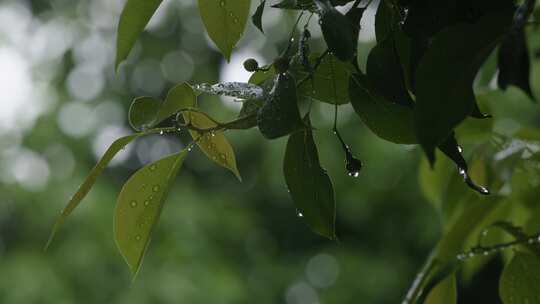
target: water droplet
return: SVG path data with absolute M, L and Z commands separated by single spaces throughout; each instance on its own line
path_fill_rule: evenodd
M 133 200 L 130 202 L 130 206 L 133 208 L 137 207 L 137 203 L 138 205 L 137 201 Z
M 238 23 L 239 21 L 240 20 L 236 17 L 234 17 L 233 22 L 234 23 Z
M 162 130 L 158 133 L 161 135 L 165 134 L 164 133 L 164 131 Z
M 158 192 L 160 190 L 160 186 L 158 185 L 154 185 L 152 189 L 153 192 Z
M 153 194 L 152 196 L 151 194 L 148 199 L 150 201 L 152 201 L 154 198 Z
M 222 160 L 226 160 L 227 158 L 226 154 L 221 153 L 220 156 L 220 157 Z
M 150 171 L 155 171 L 157 169 L 157 165 L 155 164 L 153 164 L 149 167 Z
M 234 15 L 233 12 L 229 12 L 229 15 L 231 18 L 235 16 Z
M 458 145 L 457 148 L 459 153 L 462 153 L 463 152 L 463 148 L 462 147 Z
M 226 3 L 225 2 L 224 0 L 221 0 L 219 3 L 220 6 L 223 7 L 224 7 Z
M 349 176 L 356 178 L 358 177 L 362 168 L 362 162 L 359 160 L 351 156 L 352 157 L 346 157 L 348 158 L 347 160 L 346 167 Z
M 141 236 L 140 235 L 136 235 L 135 238 L 135 240 L 140 241 L 141 240 Z
M 149 200 L 145 200 L 143 204 L 145 205 L 143 206 L 147 206 L 151 203 L 150 202 Z
M 297 216 L 301 218 L 304 217 L 304 216 L 302 212 L 298 212 L 297 215 Z

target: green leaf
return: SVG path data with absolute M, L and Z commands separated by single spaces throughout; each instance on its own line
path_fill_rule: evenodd
M 303 97 L 309 97 L 319 101 L 331 104 L 346 104 L 350 101 L 348 93 L 349 87 L 349 78 L 351 74 L 352 65 L 338 60 L 335 56 L 328 54 L 322 59 L 318 68 L 313 72 L 312 79 L 306 81 L 299 87 L 298 94 Z M 307 76 L 310 72 L 299 69 L 298 71 L 291 71 L 301 79 Z M 309 59 L 310 64 L 313 66 L 319 56 L 318 54 L 312 54 Z
M 264 11 L 266 4 L 266 0 L 262 0 L 264 1 L 261 1 L 257 8 L 255 13 L 252 16 L 252 22 L 264 35 L 264 32 L 262 24 L 262 19 L 264 12 Z
M 189 130 L 190 133 L 199 147 L 207 157 L 219 165 L 231 171 L 241 181 L 242 179 L 237 167 L 234 150 L 225 136 L 223 131 L 216 131 L 203 133 L 193 130 Z M 216 122 L 210 118 L 206 114 L 199 112 L 190 111 L 183 113 L 184 119 L 191 124 L 191 125 L 200 129 L 207 129 L 219 126 Z
M 379 42 L 384 41 L 391 33 L 393 29 L 394 23 L 394 11 L 391 3 L 387 0 L 381 0 L 377 9 L 375 20 L 375 28 L 376 40 Z
M 134 277 L 140 268 L 142 260 L 151 238 L 151 235 L 159 219 L 165 200 L 179 170 L 187 153 L 187 149 L 147 165 L 134 173 L 124 185 L 118 197 L 114 218 L 114 231 L 116 243 L 120 252 L 126 261 Z
M 201 17 L 209 36 L 221 51 L 225 58 L 229 61 L 233 49 L 242 36 L 249 13 L 251 0 L 198 0 Z
M 296 130 L 299 130 L 303 125 L 299 113 L 297 97 L 296 82 L 293 76 L 289 73 L 281 73 L 273 77 L 273 86 L 271 90 L 267 95 L 264 102 L 257 115 L 257 124 L 261 133 L 268 139 L 273 139 L 287 135 Z
M 335 239 L 335 202 L 333 186 L 331 181 L 325 170 L 321 167 L 316 146 L 310 128 L 290 135 L 287 145 L 283 167 L 285 179 L 291 195 L 299 213 L 313 231 L 321 235 L 330 239 Z
M 143 131 L 156 125 L 156 119 L 160 106 L 160 101 L 151 97 L 139 97 L 135 98 L 130 107 L 128 116 L 129 118 L 129 122 L 133 129 L 139 131 Z
M 525 303 L 535 304 L 540 303 L 540 289 L 538 288 L 540 285 L 540 258 L 537 256 L 517 251 L 510 262 L 505 268 L 501 276 L 499 284 L 499 295 L 504 304 Z
M 425 301 L 424 304 L 453 304 L 457 303 L 457 290 L 455 274 L 447 277 L 432 289 Z
M 230 144 L 224 135 L 223 131 L 207 132 L 200 138 L 201 132 L 194 130 L 188 130 L 199 147 L 207 157 L 219 165 L 233 172 L 240 181 L 241 177 L 236 164 L 235 154 Z M 164 103 L 158 115 L 159 119 L 165 118 L 181 110 L 197 107 L 196 97 L 191 87 L 187 84 L 182 84 L 176 86 L 170 90 Z M 182 114 L 186 123 L 190 123 L 192 126 L 202 130 L 216 127 L 218 124 L 204 113 L 195 111 L 183 111 Z
M 525 29 L 516 30 L 506 36 L 499 49 L 498 58 L 498 64 L 499 72 L 497 80 L 498 80 L 498 86 L 505 91 L 509 85 L 515 85 L 525 92 L 534 102 L 535 100 L 530 83 L 530 63 L 529 54 Z
M 83 183 L 72 197 L 56 221 L 54 225 L 49 238 L 45 247 L 47 249 L 50 245 L 59 229 L 65 220 L 81 202 L 91 189 L 96 181 L 108 164 L 120 150 L 121 150 L 128 144 L 137 138 L 149 133 L 139 133 L 120 138 L 113 142 L 102 157 L 94 167 Z
M 375 90 L 385 97 L 388 101 L 406 106 L 412 107 L 413 101 L 408 91 L 406 86 L 404 74 L 393 35 L 391 35 L 379 42 L 371 51 L 369 55 L 366 68 L 368 77 L 375 88 Z
M 143 31 L 149 21 L 163 0 L 127 0 L 120 17 L 117 35 L 117 48 L 115 65 L 116 70 L 122 61 L 126 59 L 138 37 Z
M 400 144 L 413 144 L 417 142 L 415 137 L 413 125 L 413 112 L 410 107 L 390 102 L 378 94 L 365 75 L 359 73 L 351 76 L 349 88 L 349 94 L 354 110 L 369 129 L 379 137 L 388 141 Z
M 321 11 L 320 24 L 324 39 L 330 52 L 334 54 L 339 60 L 349 62 L 353 59 L 357 49 L 357 37 L 355 34 L 355 28 L 350 19 L 338 11 L 326 0 L 315 0 L 315 2 Z
M 418 139 L 430 161 L 434 161 L 434 149 L 447 138 L 455 127 L 471 113 L 474 107 L 475 99 L 472 88 L 472 83 L 480 67 L 506 31 L 512 20 L 512 13 L 493 13 L 482 18 L 475 24 L 462 23 L 444 30 L 436 35 L 426 53 L 420 62 L 416 74 L 415 129 Z

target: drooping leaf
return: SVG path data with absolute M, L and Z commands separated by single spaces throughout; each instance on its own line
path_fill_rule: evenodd
M 225 136 L 222 131 L 217 131 L 201 133 L 201 132 L 194 130 L 189 130 L 190 133 L 199 147 L 207 157 L 219 165 L 229 170 L 241 181 L 242 179 L 237 167 L 234 150 Z M 185 121 L 195 127 L 203 130 L 218 126 L 215 122 L 206 115 L 204 113 L 188 111 L 183 114 Z
M 371 51 L 369 55 L 366 68 L 368 77 L 375 88 L 375 90 L 388 100 L 388 101 L 402 105 L 412 107 L 413 101 L 407 89 L 403 71 L 399 56 L 397 51 L 393 34 L 390 34 L 387 38 L 379 42 Z
M 267 95 L 264 102 L 257 115 L 257 124 L 261 133 L 268 139 L 274 139 L 289 134 L 294 131 L 300 129 L 303 125 L 300 116 L 297 100 L 296 80 L 289 72 L 276 75 L 273 79 L 274 83 L 272 89 Z
M 501 299 L 504 304 L 524 303 L 540 303 L 540 289 L 537 287 L 540 286 L 540 257 L 533 255 L 517 251 L 511 261 L 505 268 L 500 278 L 499 287 L 499 294 Z
M 325 170 L 321 167 L 316 146 L 310 128 L 305 130 L 293 133 L 289 138 L 285 154 L 283 169 L 286 182 L 293 200 L 301 218 L 305 220 L 308 226 L 315 232 L 330 239 L 335 239 L 335 201 L 333 187 L 330 179 Z
M 423 303 L 428 304 L 457 304 L 457 287 L 455 275 L 450 275 L 436 285 L 431 291 Z
M 263 34 L 264 32 L 262 24 L 262 19 L 264 12 L 264 11 L 266 4 L 266 0 L 262 0 L 258 6 L 255 13 L 252 16 L 252 22 Z
M 303 97 L 309 97 L 318 101 L 333 104 L 345 104 L 350 102 L 348 91 L 349 87 L 349 80 L 351 73 L 352 65 L 338 60 L 335 56 L 328 54 L 321 61 L 319 67 L 312 73 L 312 78 L 305 82 L 299 87 L 298 94 Z M 309 75 L 309 71 L 299 69 L 292 71 L 298 79 L 302 79 Z M 309 59 L 310 64 L 313 66 L 319 56 L 318 54 L 312 54 Z
M 521 89 L 533 100 L 535 100 L 530 84 L 530 62 L 528 48 L 526 38 L 525 29 L 522 28 L 511 32 L 503 41 L 499 49 L 498 58 L 498 66 L 499 70 L 498 79 L 498 86 L 505 91 L 509 85 L 515 85 Z
M 453 132 L 442 144 L 438 146 L 441 151 L 447 156 L 456 164 L 459 175 L 461 175 L 465 183 L 472 189 L 481 194 L 486 195 L 490 193 L 486 187 L 478 185 L 473 181 L 469 173 L 468 165 L 462 155 L 462 148 L 458 144 L 455 138 Z
M 413 110 L 409 107 L 388 101 L 375 90 L 367 77 L 362 74 L 358 73 L 351 76 L 349 84 L 349 94 L 354 110 L 368 128 L 379 137 L 388 141 L 401 144 L 413 144 L 417 142 L 414 132 L 413 121 Z
M 128 144 L 139 137 L 148 134 L 146 133 L 139 133 L 120 138 L 114 141 L 91 171 L 79 188 L 76 193 L 72 196 L 70 200 L 59 216 L 54 225 L 46 245 L 45 248 L 49 247 L 59 229 L 65 220 L 81 202 L 91 189 L 93 185 L 109 163 L 120 150 L 121 150 Z
M 188 130 L 199 147 L 207 157 L 219 165 L 233 172 L 240 181 L 241 177 L 236 164 L 235 154 L 230 144 L 221 130 L 212 132 L 200 132 L 196 130 Z M 159 117 L 167 117 L 183 109 L 194 108 L 197 106 L 195 94 L 189 85 L 185 84 L 181 84 L 171 89 L 168 94 L 163 106 L 160 111 Z M 201 112 L 193 111 L 183 111 L 182 114 L 186 123 L 188 123 L 192 126 L 202 130 L 206 130 L 218 126 L 216 122 L 205 114 Z
M 472 83 L 479 68 L 507 30 L 512 20 L 512 13 L 505 12 L 489 14 L 473 24 L 463 23 L 444 30 L 435 36 L 432 43 L 420 63 L 416 72 L 415 130 L 418 139 L 430 161 L 434 161 L 434 148 L 447 138 L 455 127 L 472 112 L 475 100 L 472 88 Z
M 138 131 L 143 131 L 154 126 L 156 123 L 156 119 L 160 106 L 160 101 L 151 97 L 139 97 L 134 99 L 129 109 L 129 122 L 132 128 Z
M 376 40 L 379 42 L 383 41 L 390 35 L 393 30 L 394 22 L 394 11 L 392 6 L 391 1 L 385 0 L 381 0 L 377 9 L 375 20 L 375 28 Z
M 165 200 L 179 170 L 187 153 L 187 149 L 147 165 L 135 172 L 124 185 L 118 197 L 114 217 L 114 232 L 116 243 L 120 252 L 126 261 L 134 277 L 140 268 L 145 253 L 150 241 L 152 233 L 159 219 Z
M 208 34 L 212 40 L 220 50 L 224 56 L 229 62 L 232 51 L 243 34 L 248 17 L 250 8 L 251 0 L 198 0 L 200 14 Z
M 320 12 L 320 24 L 324 39 L 330 52 L 336 56 L 339 60 L 349 62 L 351 61 L 356 53 L 357 47 L 357 36 L 355 36 L 355 28 L 350 19 L 335 9 L 328 0 L 314 0 L 318 7 Z
M 119 64 L 126 58 L 134 45 L 138 37 L 143 31 L 149 21 L 163 0 L 127 0 L 120 17 L 117 34 L 117 45 L 115 67 L 118 68 Z

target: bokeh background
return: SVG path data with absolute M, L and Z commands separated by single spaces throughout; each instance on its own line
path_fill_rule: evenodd
M 332 106 L 316 105 L 313 119 L 322 162 L 333 178 L 338 203 L 337 222 L 339 242 L 325 240 L 312 233 L 297 215 L 284 183 L 281 169 L 285 140 L 265 141 L 256 130 L 231 132 L 228 136 L 236 151 L 238 163 L 244 182 L 239 183 L 230 172 L 216 166 L 195 150 L 189 156 L 168 200 L 139 275 L 134 281 L 115 246 L 112 230 L 112 217 L 116 197 L 124 181 L 140 166 L 183 148 L 188 137 L 150 136 L 139 140 L 117 155 L 81 206 L 66 222 L 49 251 L 44 252 L 43 247 L 56 217 L 99 157 L 114 139 L 130 132 L 125 115 L 133 97 L 144 95 L 163 97 L 168 89 L 180 82 L 248 81 L 249 74 L 242 69 L 242 61 L 253 56 L 262 64 L 270 62 L 284 47 L 296 15 L 268 8 L 264 17 L 265 36 L 249 25 L 230 62 L 226 63 L 206 35 L 194 0 L 166 0 L 117 74 L 113 68 L 116 23 L 125 0 L 1 0 L 0 5 L 0 303 L 261 303 L 313 304 L 318 303 L 399 303 L 440 233 L 440 216 L 420 193 L 417 176 L 421 153 L 417 147 L 396 145 L 379 140 L 365 128 L 348 105 L 340 107 L 340 129 L 357 156 L 365 162 L 365 168 L 357 179 L 346 175 L 342 150 L 331 132 Z M 538 109 L 517 89 L 498 96 L 512 101 L 512 106 L 502 106 L 498 111 L 506 114 L 501 126 L 515 126 L 526 112 L 527 121 L 535 125 L 540 115 Z M 202 107 L 219 120 L 234 118 L 240 106 L 234 101 L 204 96 L 201 100 Z M 362 62 L 373 44 L 373 27 L 375 0 L 363 19 L 359 54 Z M 492 288 L 497 278 L 488 274 L 477 291 L 496 293 Z M 317 24 L 313 20 L 314 49 L 323 49 Z M 540 75 L 536 66 L 533 79 Z

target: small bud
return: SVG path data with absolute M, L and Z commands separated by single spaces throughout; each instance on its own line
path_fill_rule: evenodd
M 258 70 L 259 69 L 259 65 L 257 61 L 255 59 L 251 58 L 250 58 L 246 60 L 245 60 L 243 64 L 244 67 L 246 71 L 250 72 L 254 72 Z

